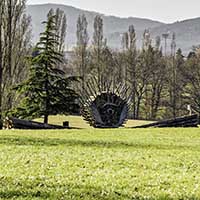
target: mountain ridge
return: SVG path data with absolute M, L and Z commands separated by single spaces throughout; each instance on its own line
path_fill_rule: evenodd
M 193 45 L 197 45 L 200 44 L 200 16 L 192 19 L 186 19 L 182 21 L 178 21 L 173 23 L 165 23 L 145 18 L 133 17 L 119 17 L 112 15 L 106 15 L 98 12 L 85 10 L 71 6 L 66 5 L 62 4 L 55 4 L 49 3 L 47 4 L 37 4 L 27 5 L 27 13 L 32 17 L 33 35 L 33 42 L 35 43 L 39 37 L 39 33 L 43 31 L 43 25 L 40 23 L 45 20 L 48 12 L 51 8 L 55 9 L 58 8 L 62 9 L 66 13 L 68 25 L 67 30 L 67 38 L 66 42 L 71 49 L 76 43 L 76 22 L 79 15 L 85 14 L 88 21 L 88 31 L 90 38 L 92 38 L 93 28 L 93 20 L 96 15 L 101 15 L 104 21 L 104 35 L 108 40 L 108 44 L 111 48 L 118 49 L 121 47 L 121 34 L 128 30 L 129 25 L 134 25 L 136 30 L 137 38 L 137 46 L 141 48 L 142 42 L 142 35 L 145 29 L 149 29 L 152 37 L 153 41 L 156 36 L 162 36 L 162 34 L 169 31 L 171 36 L 174 31 L 176 33 L 177 47 L 183 49 L 183 53 L 188 53 L 191 49 Z M 169 36 L 168 45 L 168 51 L 170 51 L 170 47 L 169 43 L 171 38 Z M 163 44 L 164 41 L 162 39 L 162 46 Z
M 151 19 L 143 17 L 132 17 L 134 16 L 124 17 L 118 16 L 113 14 L 111 15 L 104 14 L 100 12 L 90 10 L 84 9 L 82 9 L 78 7 L 68 5 L 64 4 L 48 3 L 44 3 L 42 4 L 27 4 L 27 6 L 38 6 L 45 5 L 43 6 L 48 5 L 56 7 L 54 6 L 56 6 L 60 7 L 58 6 L 62 6 L 66 7 L 66 6 L 70 8 L 80 10 L 86 12 L 91 12 L 102 15 L 108 17 L 115 17 L 121 19 L 131 19 L 131 18 L 144 20 L 148 20 L 153 22 L 164 23 L 162 24 L 167 24 L 169 23 L 162 22 L 158 20 Z

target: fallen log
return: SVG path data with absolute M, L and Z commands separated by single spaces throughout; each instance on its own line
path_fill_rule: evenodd
M 196 113 L 195 115 L 187 116 L 185 116 L 173 119 L 165 120 L 157 122 L 156 122 L 149 124 L 138 126 L 132 127 L 135 128 L 151 128 L 151 127 L 155 128 L 159 128 L 176 127 L 198 127 L 199 121 L 199 117 Z
M 7 129 L 29 129 L 33 130 L 40 129 L 69 129 L 69 126 L 63 126 L 48 124 L 46 124 L 38 122 L 27 120 L 18 119 L 13 117 L 9 117 L 4 120 L 4 128 Z

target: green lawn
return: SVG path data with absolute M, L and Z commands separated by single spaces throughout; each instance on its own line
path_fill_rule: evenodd
M 13 130 L 0 132 L 0 199 L 50 199 L 54 200 L 61 199 L 75 199 L 101 200 L 152 199 L 200 199 L 200 129 L 119 129 L 107 130 L 84 129 L 80 130 L 42 131 L 21 131 Z
M 51 124 L 62 125 L 63 121 L 69 121 L 70 127 L 79 128 L 92 128 L 86 123 L 88 122 L 84 121 L 82 117 L 78 116 L 66 116 L 58 115 L 56 116 L 50 116 L 49 119 L 49 123 Z M 142 125 L 149 123 L 152 123 L 148 121 L 136 120 L 128 120 L 126 124 L 125 123 L 125 127 L 132 127 Z M 42 122 L 44 120 L 40 119 L 36 119 L 36 121 Z

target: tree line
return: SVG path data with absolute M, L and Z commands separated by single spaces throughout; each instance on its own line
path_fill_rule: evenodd
M 12 90 L 12 86 L 21 82 L 25 78 L 27 74 L 27 70 L 28 66 L 25 57 L 30 54 L 31 50 L 31 18 L 25 14 L 25 5 L 26 7 L 25 1 L 21 0 L 1 0 L 0 5 L 0 111 L 1 115 L 16 105 L 17 99 L 16 101 L 17 96 L 15 94 Z
M 172 34 L 171 45 L 171 54 L 167 55 L 163 50 L 161 43 L 161 37 L 156 37 L 153 43 L 149 30 L 145 30 L 143 36 L 143 44 L 141 49 L 137 48 L 136 42 L 137 38 L 134 25 L 130 25 L 125 33 L 122 34 L 121 44 L 122 48 L 119 50 L 114 50 L 108 47 L 106 39 L 103 33 L 103 20 L 101 16 L 97 15 L 94 20 L 94 29 L 93 38 L 89 40 L 87 29 L 88 22 L 84 14 L 78 18 L 77 25 L 77 43 L 74 49 L 74 58 L 71 63 L 71 66 L 74 67 L 74 73 L 83 77 L 81 85 L 83 89 L 87 84 L 87 80 L 92 76 L 96 76 L 100 86 L 104 84 L 104 80 L 113 80 L 116 84 L 120 82 L 124 83 L 126 86 L 127 92 L 132 94 L 130 113 L 130 117 L 134 119 L 141 119 L 154 120 L 168 118 L 175 118 L 179 116 L 187 115 L 193 112 L 200 113 L 200 64 L 199 60 L 200 56 L 200 51 L 198 46 L 192 48 L 190 53 L 185 57 L 182 53 L 181 49 L 176 47 L 176 37 L 175 33 Z
M 100 87 L 104 87 L 110 79 L 114 84 L 124 83 L 128 95 L 132 94 L 130 113 L 130 117 L 134 119 L 141 119 L 154 120 L 168 118 L 174 118 L 179 116 L 186 115 L 190 112 L 195 112 L 200 113 L 200 48 L 195 46 L 187 56 L 183 56 L 181 49 L 176 47 L 176 38 L 175 34 L 172 35 L 171 46 L 171 55 L 163 54 L 160 36 L 153 40 L 149 30 L 144 30 L 142 48 L 138 48 L 136 44 L 137 38 L 134 25 L 130 25 L 125 33 L 122 34 L 121 41 L 121 49 L 111 49 L 107 44 L 107 40 L 104 36 L 104 31 L 103 18 L 98 14 L 94 19 L 94 30 L 92 38 L 90 38 L 87 30 L 88 26 L 87 18 L 84 14 L 79 16 L 77 20 L 77 43 L 73 50 L 73 56 L 69 61 L 65 57 L 65 39 L 67 36 L 67 20 L 63 11 L 59 9 L 55 11 L 51 9 L 48 14 L 45 24 L 45 30 L 40 36 L 40 40 L 35 47 L 31 42 L 31 18 L 25 14 L 25 0 L 1 0 L 0 5 L 0 88 L 0 113 L 4 114 L 11 110 L 15 115 L 23 117 L 33 117 L 46 116 L 45 123 L 48 121 L 48 115 L 53 114 L 65 114 L 78 108 L 71 103 L 71 109 L 67 109 L 71 102 L 77 102 L 78 94 L 77 86 L 83 91 L 87 89 L 87 82 L 91 77 L 95 77 Z

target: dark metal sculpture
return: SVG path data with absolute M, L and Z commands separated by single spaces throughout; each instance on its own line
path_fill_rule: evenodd
M 107 82 L 106 82 L 99 84 L 97 80 L 94 77 L 87 82 L 86 87 L 82 90 L 81 94 L 82 114 L 82 115 L 87 122 L 92 126 L 96 128 L 117 128 L 123 125 L 125 122 L 128 114 L 129 106 L 130 94 L 129 96 L 127 95 L 128 91 L 128 90 L 125 85 L 121 83 L 116 86 L 115 85 L 113 81 Z

